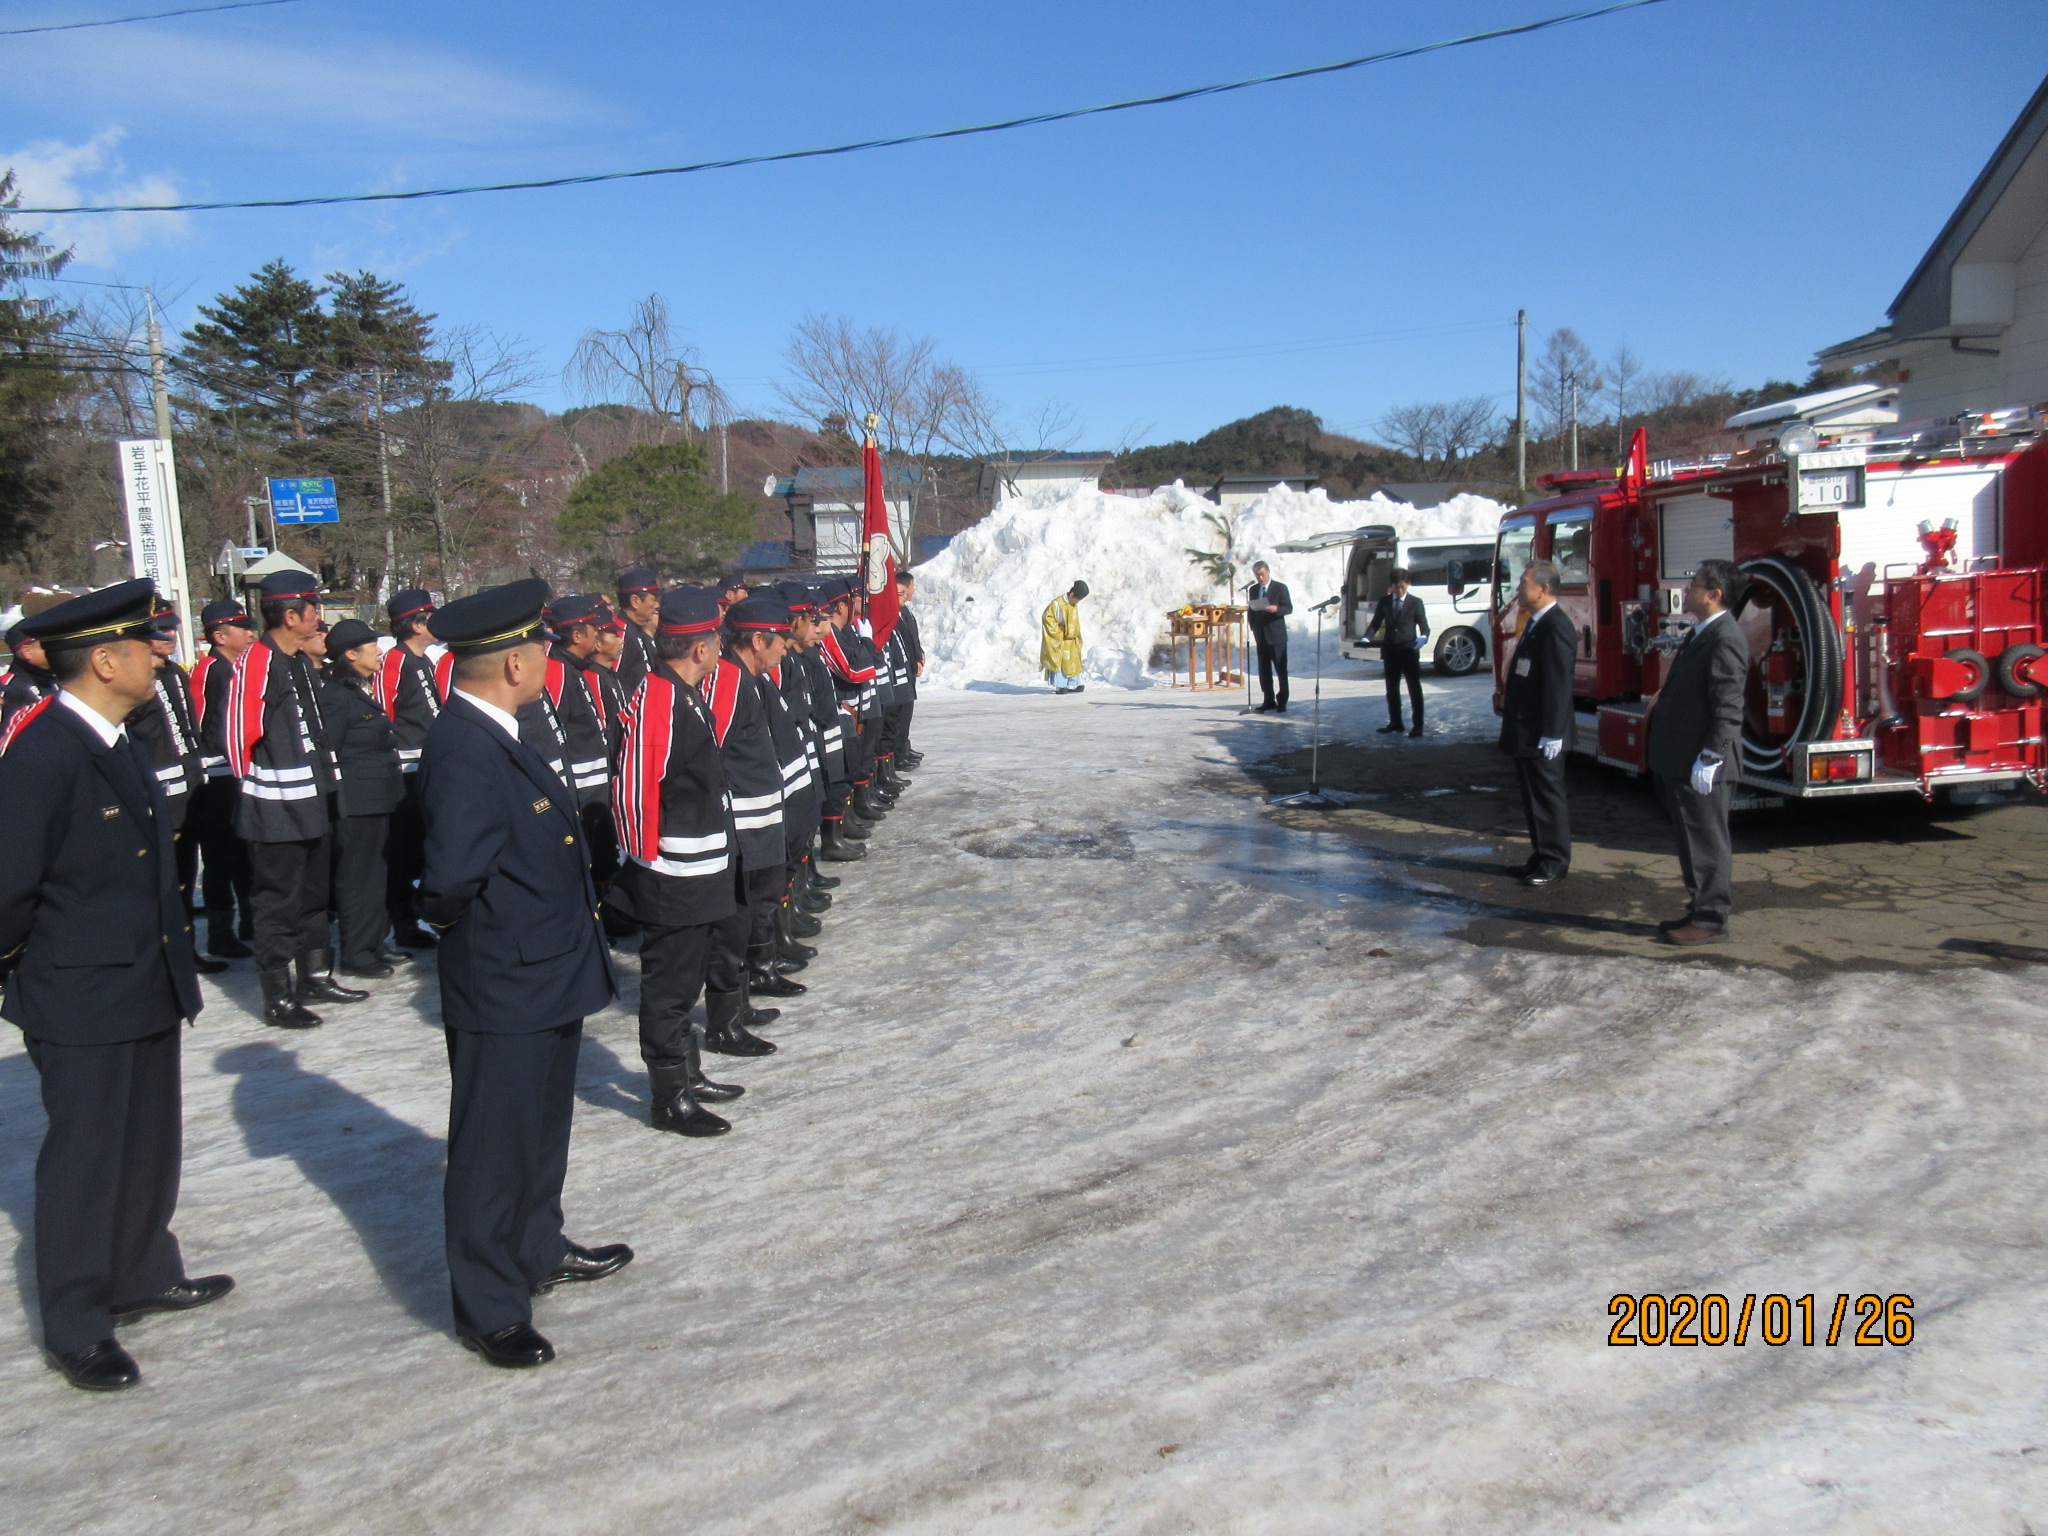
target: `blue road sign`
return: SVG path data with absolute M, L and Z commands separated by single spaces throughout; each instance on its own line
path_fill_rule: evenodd
M 278 524 L 337 523 L 339 518 L 335 481 L 330 477 L 309 478 L 270 478 L 268 482 L 272 513 Z

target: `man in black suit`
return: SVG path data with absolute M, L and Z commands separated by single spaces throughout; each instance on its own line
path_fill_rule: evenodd
M 553 1359 L 553 1347 L 531 1324 L 531 1298 L 564 1282 L 602 1279 L 632 1260 L 626 1244 L 586 1249 L 564 1239 L 561 1207 L 583 1018 L 609 1004 L 615 992 L 574 794 L 521 739 L 518 713 L 542 694 L 548 672 L 542 611 L 549 594 L 546 582 L 527 579 L 456 600 L 435 613 L 431 629 L 454 655 L 451 697 L 427 734 L 420 770 L 425 846 L 418 910 L 442 934 L 437 960 L 452 1082 L 444 1206 L 454 1319 L 460 1341 L 496 1366 L 533 1367 Z
M 1289 695 L 1287 655 L 1287 617 L 1292 611 L 1291 595 L 1286 585 L 1272 580 L 1269 566 L 1262 561 L 1253 565 L 1254 582 L 1248 586 L 1248 619 L 1256 647 L 1263 700 L 1256 712 L 1286 712 Z
M 143 746 L 123 722 L 154 695 L 158 667 L 151 647 L 153 583 L 139 579 L 57 605 L 24 623 L 47 655 L 57 689 L 15 725 L 0 756 L 0 805 L 6 806 L 10 835 L 0 839 L 0 978 L 7 986 L 3 1016 L 23 1030 L 48 1119 L 35 1177 L 35 1252 L 44 1346 L 52 1363 L 78 1388 L 110 1392 L 137 1384 L 139 1369 L 114 1338 L 115 1324 L 146 1313 L 188 1310 L 221 1298 L 234 1286 L 227 1275 L 188 1280 L 170 1222 L 177 1203 L 182 1145 L 179 1027 L 201 1009 L 191 932 L 176 869 L 172 818 Z
M 1646 757 L 1673 822 L 1688 901 L 1686 916 L 1659 924 L 1663 942 L 1686 946 L 1725 941 L 1731 908 L 1732 855 L 1729 820 L 1734 764 L 1739 749 L 1749 657 L 1745 637 L 1727 609 L 1739 594 L 1743 578 L 1732 562 L 1712 558 L 1701 563 L 1685 591 L 1684 606 L 1697 621 L 1674 660 L 1652 711 Z
M 1382 596 L 1365 636 L 1366 642 L 1380 645 L 1390 723 L 1378 729 L 1380 734 L 1398 734 L 1404 729 L 1400 691 L 1406 683 L 1413 719 L 1411 737 L 1420 738 L 1424 733 L 1422 688 L 1420 670 L 1420 644 L 1430 634 L 1423 602 L 1410 591 L 1410 571 L 1397 567 L 1391 572 L 1388 591 Z
M 1572 623 L 1556 602 L 1557 570 L 1549 561 L 1535 561 L 1522 573 L 1516 599 L 1525 619 L 1507 671 L 1499 746 L 1513 757 L 1533 851 L 1527 862 L 1510 870 L 1527 886 L 1539 888 L 1558 883 L 1568 872 L 1572 847 L 1565 789 L 1565 757 L 1573 738 L 1573 675 L 1578 639 Z

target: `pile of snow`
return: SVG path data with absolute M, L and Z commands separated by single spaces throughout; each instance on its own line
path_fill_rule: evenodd
M 928 660 L 925 685 L 953 689 L 977 683 L 1024 684 L 1043 680 L 1038 663 L 1043 609 L 1079 578 L 1091 588 L 1081 607 L 1085 674 L 1090 681 L 1126 688 L 1144 687 L 1153 653 L 1167 633 L 1167 614 L 1188 603 L 1231 601 L 1191 558 L 1189 550 L 1220 551 L 1225 539 L 1211 517 L 1229 520 L 1231 558 L 1247 582 L 1253 561 L 1264 558 L 1294 596 L 1290 643 L 1305 660 L 1316 629 L 1312 605 L 1339 592 L 1349 555 L 1346 545 L 1312 554 L 1277 554 L 1276 544 L 1375 523 L 1393 526 L 1402 537 L 1492 537 L 1505 507 L 1487 498 L 1464 494 L 1425 511 L 1378 494 L 1367 500 L 1333 501 L 1320 489 L 1303 493 L 1281 488 L 1230 514 L 1178 483 L 1143 499 L 1083 490 L 1049 502 L 1008 499 L 919 570 L 917 609 Z M 1324 625 L 1325 646 L 1336 644 L 1334 609 Z

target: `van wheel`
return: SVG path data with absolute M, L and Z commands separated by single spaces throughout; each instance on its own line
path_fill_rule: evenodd
M 1437 639 L 1432 664 L 1439 675 L 1454 677 L 1467 675 L 1478 669 L 1484 658 L 1483 645 L 1477 632 L 1468 627 L 1459 627 L 1446 632 Z

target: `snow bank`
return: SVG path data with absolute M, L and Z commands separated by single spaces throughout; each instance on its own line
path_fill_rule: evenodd
M 1224 534 L 1208 517 L 1227 519 L 1232 557 L 1247 582 L 1252 561 L 1265 558 L 1295 597 L 1290 639 L 1306 653 L 1316 629 L 1311 605 L 1339 591 L 1349 553 L 1345 546 L 1312 554 L 1276 554 L 1276 544 L 1369 524 L 1390 524 L 1404 537 L 1492 537 L 1504 507 L 1488 498 L 1465 495 L 1424 511 L 1378 494 L 1367 500 L 1331 501 L 1324 491 L 1277 490 L 1230 514 L 1178 483 L 1144 499 L 1083 491 L 1052 501 L 1008 500 L 919 570 L 917 609 L 928 658 L 925 685 L 953 689 L 976 683 L 1026 684 L 1043 680 L 1038 665 L 1042 609 L 1079 578 L 1091 588 L 1081 607 L 1086 677 L 1124 689 L 1145 686 L 1152 653 L 1167 633 L 1166 614 L 1189 602 L 1225 602 L 1226 596 L 1187 552 L 1221 550 Z M 1335 625 L 1325 622 L 1325 644 L 1335 645 Z

